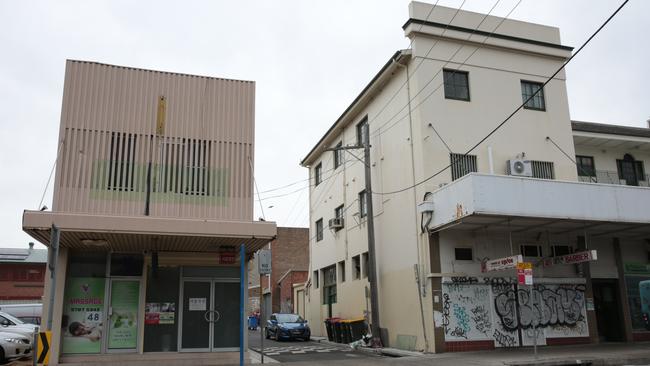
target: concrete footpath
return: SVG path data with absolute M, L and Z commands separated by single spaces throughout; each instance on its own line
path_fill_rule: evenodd
M 389 357 L 369 359 L 337 360 L 336 364 L 365 365 L 411 365 L 415 366 L 424 365 L 456 366 L 473 365 L 498 366 L 537 365 L 543 366 L 576 365 L 650 365 L 650 342 L 640 342 L 632 344 L 608 343 L 590 345 L 560 346 L 547 346 L 538 348 L 538 358 L 534 359 L 533 348 L 501 349 L 486 351 L 431 354 L 422 354 L 418 356 L 398 357 Z M 329 362 L 310 361 L 312 362 L 291 362 L 292 366 L 309 365 L 325 365 Z

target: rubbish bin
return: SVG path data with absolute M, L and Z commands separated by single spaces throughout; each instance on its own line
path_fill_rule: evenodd
M 340 320 L 341 338 L 342 342 L 340 343 L 344 343 L 348 344 L 352 342 L 353 341 L 351 336 L 350 320 L 345 319 L 347 320 Z
M 343 334 L 342 323 L 340 318 L 334 318 L 336 319 L 332 321 L 333 329 L 334 341 L 338 343 L 343 343 Z
M 258 326 L 258 322 L 257 317 L 253 316 L 249 316 L 248 319 L 248 329 L 251 330 L 256 330 Z
M 346 322 L 348 326 L 351 338 L 350 343 L 361 339 L 368 333 L 368 327 L 365 318 L 358 318 L 354 319 L 351 319 Z
M 324 323 L 325 323 L 328 339 L 330 341 L 335 341 L 334 325 L 333 324 L 341 319 L 339 318 L 327 318 Z

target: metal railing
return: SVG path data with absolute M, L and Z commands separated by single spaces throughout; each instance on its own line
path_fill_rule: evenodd
M 614 171 L 604 171 L 598 170 L 595 172 L 595 176 L 579 176 L 579 181 L 584 182 L 599 183 L 606 184 L 627 185 L 626 180 L 619 178 L 618 172 Z M 650 175 L 647 174 L 642 177 L 643 179 L 638 179 L 638 186 L 649 187 Z

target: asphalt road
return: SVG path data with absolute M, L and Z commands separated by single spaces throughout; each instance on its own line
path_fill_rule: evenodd
M 332 345 L 328 343 L 322 343 L 311 341 L 277 341 L 268 339 L 264 339 L 264 355 L 280 362 L 296 362 L 315 361 L 346 360 L 376 358 L 382 358 L 382 356 L 355 351 L 346 345 Z M 261 346 L 260 331 L 248 331 L 249 341 L 249 348 L 260 353 Z

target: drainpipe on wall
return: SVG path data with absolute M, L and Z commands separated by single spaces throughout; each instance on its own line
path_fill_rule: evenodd
M 493 159 L 492 146 L 488 146 L 487 148 L 488 156 L 489 168 L 489 172 L 492 176 L 494 173 L 494 163 Z

